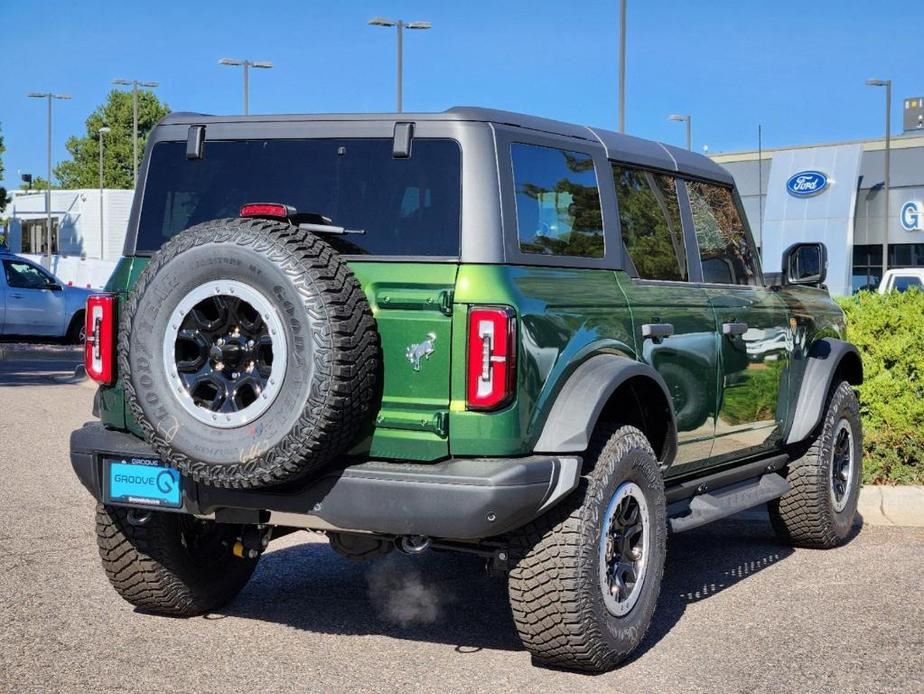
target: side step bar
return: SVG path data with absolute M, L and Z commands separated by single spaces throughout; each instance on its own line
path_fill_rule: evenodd
M 789 482 L 779 474 L 772 472 L 757 478 L 737 483 L 695 496 L 691 499 L 678 501 L 668 507 L 669 522 L 672 531 L 676 533 L 692 529 L 750 508 L 780 497 L 791 489 Z

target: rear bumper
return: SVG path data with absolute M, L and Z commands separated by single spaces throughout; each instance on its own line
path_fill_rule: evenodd
M 447 539 L 472 540 L 495 536 L 528 523 L 569 494 L 578 484 L 582 459 L 576 456 L 534 456 L 510 459 L 452 459 L 436 463 L 366 462 L 331 471 L 294 490 L 242 490 L 213 488 L 184 478 L 181 512 L 233 522 L 255 522 L 321 529 L 373 532 L 392 535 L 421 535 Z M 100 423 L 90 423 L 70 434 L 70 460 L 78 477 L 96 499 L 103 501 L 102 457 L 157 458 L 145 442 L 130 434 L 106 429 Z

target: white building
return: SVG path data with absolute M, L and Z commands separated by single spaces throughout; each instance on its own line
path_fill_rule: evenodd
M 74 190 L 52 190 L 51 195 L 51 228 L 52 271 L 63 280 L 79 286 L 102 287 L 122 253 L 134 191 L 113 189 L 78 189 Z M 4 213 L 9 219 L 7 230 L 7 245 L 11 251 L 38 260 L 47 252 L 47 228 L 46 196 L 44 191 L 13 191 L 13 196 Z

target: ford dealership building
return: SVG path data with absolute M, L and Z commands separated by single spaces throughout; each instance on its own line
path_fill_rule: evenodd
M 728 169 L 737 182 L 751 227 L 761 250 L 765 272 L 779 272 L 782 250 L 797 241 L 823 241 L 829 252 L 828 286 L 833 294 L 846 295 L 863 288 L 876 288 L 883 272 L 883 242 L 888 244 L 887 268 L 924 267 L 924 98 L 904 99 L 904 131 L 892 139 L 888 215 L 884 189 L 885 139 L 881 139 L 711 155 L 714 160 Z

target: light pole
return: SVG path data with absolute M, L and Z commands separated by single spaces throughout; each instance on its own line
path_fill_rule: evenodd
M 883 237 L 882 246 L 883 262 L 882 266 L 883 276 L 888 268 L 888 246 L 889 224 L 890 182 L 891 114 L 891 94 L 892 80 L 867 79 L 865 83 L 869 86 L 880 87 L 885 87 L 886 91 L 885 118 L 885 150 L 884 173 L 884 186 L 885 206 L 883 228 Z
M 668 120 L 672 121 L 685 122 L 686 124 L 686 145 L 687 149 L 692 151 L 692 128 L 691 121 L 692 119 L 690 114 L 683 115 L 679 114 L 672 114 L 668 116 Z
M 620 0 L 620 23 L 619 46 L 619 54 L 618 69 L 619 73 L 618 94 L 618 130 L 621 134 L 625 132 L 625 89 L 626 55 L 626 0 Z
M 374 17 L 367 22 L 370 26 L 397 27 L 397 113 L 403 112 L 403 29 L 422 30 L 426 30 L 432 27 L 431 21 L 418 21 L 406 22 L 403 20 L 396 20 L 379 17 Z
M 222 58 L 217 62 L 221 65 L 232 66 L 243 66 L 243 115 L 249 115 L 249 68 L 270 69 L 274 67 L 272 63 L 268 61 L 252 61 L 245 59 Z
M 101 244 L 100 251 L 100 259 L 104 259 L 104 241 L 105 237 L 104 230 L 104 206 L 103 201 L 104 179 L 104 135 L 108 134 L 111 130 L 110 128 L 105 126 L 98 129 L 99 141 L 99 177 L 100 199 L 99 211 L 100 219 L 100 240 Z
M 52 150 L 52 102 L 54 99 L 63 100 L 70 100 L 70 95 L 56 94 L 49 92 L 31 92 L 26 95 L 30 98 L 42 98 L 47 100 L 47 186 L 45 200 L 46 198 L 46 254 L 48 269 L 51 270 L 52 232 L 51 207 Z
M 115 79 L 111 82 L 116 85 L 126 85 L 132 87 L 133 125 L 133 184 L 135 189 L 137 189 L 138 168 L 138 87 L 155 88 L 159 86 L 159 82 L 119 79 Z

